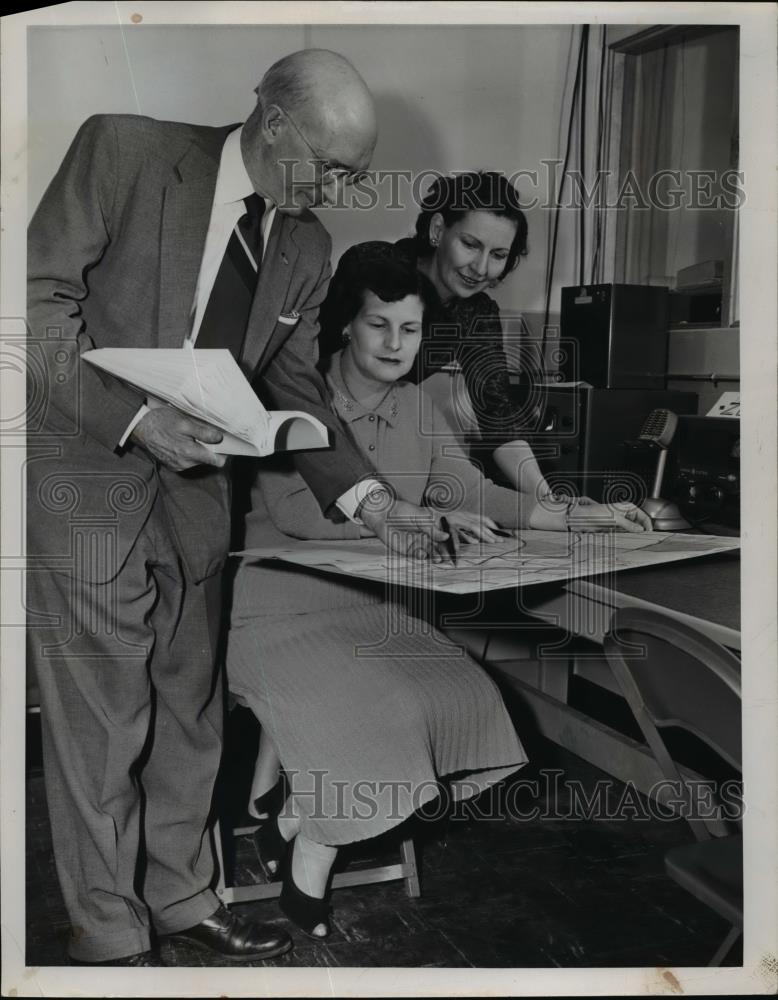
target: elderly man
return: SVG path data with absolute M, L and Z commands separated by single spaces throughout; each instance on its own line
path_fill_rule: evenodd
M 29 437 L 28 599 L 30 652 L 41 695 L 46 785 L 57 869 L 72 927 L 69 954 L 77 964 L 155 965 L 154 937 L 170 934 L 238 962 L 272 958 L 292 946 L 282 929 L 245 922 L 221 906 L 211 887 L 214 867 L 208 823 L 222 743 L 223 690 L 214 659 L 221 614 L 219 576 L 228 549 L 230 489 L 223 458 L 203 446 L 220 440 L 219 432 L 168 407 L 148 408 L 142 395 L 82 362 L 80 354 L 94 347 L 178 347 L 191 340 L 199 347 L 228 347 L 269 406 L 309 411 L 331 427 L 335 450 L 299 456 L 299 467 L 326 512 L 364 520 L 381 538 L 389 538 L 389 509 L 412 521 L 411 529 L 391 534 L 400 549 L 442 538 L 417 508 L 393 502 L 338 428 L 322 400 L 322 385 L 314 369 L 318 309 L 329 279 L 330 237 L 308 209 L 330 198 L 370 161 L 376 138 L 374 107 L 368 89 L 351 65 L 333 52 L 311 50 L 287 56 L 269 70 L 257 89 L 258 105 L 242 127 L 208 128 L 128 116 L 97 116 L 84 123 L 35 214 L 29 230 L 29 324 L 34 356 L 47 366 L 43 417 Z

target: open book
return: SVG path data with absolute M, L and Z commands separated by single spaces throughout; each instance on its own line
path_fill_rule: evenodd
M 111 348 L 97 349 L 82 354 L 84 360 L 148 394 L 151 407 L 155 400 L 169 404 L 186 414 L 215 426 L 224 433 L 220 444 L 205 446 L 218 453 L 261 457 L 279 451 L 323 448 L 328 446 L 328 429 L 316 418 L 301 411 L 267 411 L 227 349 L 198 349 L 186 346 L 179 349 Z

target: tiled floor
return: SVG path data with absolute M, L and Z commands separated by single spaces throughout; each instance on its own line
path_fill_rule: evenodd
M 334 932 L 326 943 L 314 942 L 290 927 L 273 900 L 242 906 L 242 914 L 289 927 L 296 943 L 292 952 L 268 964 L 292 966 L 523 967 L 650 966 L 705 965 L 727 932 L 726 924 L 664 875 L 663 853 L 669 846 L 690 841 L 689 828 L 680 820 L 563 818 L 570 813 L 569 783 L 550 793 L 541 779 L 537 798 L 527 786 L 541 767 L 562 770 L 561 782 L 578 781 L 589 790 L 603 775 L 576 757 L 538 739 L 531 748 L 532 763 L 511 783 L 480 798 L 479 812 L 512 801 L 514 816 L 468 817 L 415 824 L 423 867 L 421 899 L 409 899 L 400 882 L 338 890 L 333 894 Z M 66 964 L 67 923 L 53 863 L 41 770 L 32 768 L 28 778 L 28 919 L 27 960 L 30 965 Z M 184 945 L 164 943 L 161 952 L 166 965 L 196 966 L 224 964 Z M 250 838 L 241 838 L 236 845 L 236 883 L 260 878 Z M 522 818 L 515 813 L 556 804 L 555 817 Z M 374 856 L 396 861 L 396 847 L 387 841 Z M 613 786 L 608 802 L 618 801 L 622 786 Z M 741 963 L 739 947 L 729 956 L 729 963 Z

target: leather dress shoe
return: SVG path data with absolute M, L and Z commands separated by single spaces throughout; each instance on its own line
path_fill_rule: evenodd
M 269 925 L 251 923 L 242 919 L 221 904 L 212 915 L 193 927 L 168 935 L 171 940 L 182 941 L 210 951 L 222 957 L 235 961 L 266 960 L 280 955 L 291 949 L 292 941 L 287 932 Z
M 96 962 L 90 962 L 70 959 L 70 965 L 75 966 L 123 967 L 159 967 L 163 965 L 159 955 L 155 952 L 151 951 L 145 951 L 140 953 L 120 958 Z

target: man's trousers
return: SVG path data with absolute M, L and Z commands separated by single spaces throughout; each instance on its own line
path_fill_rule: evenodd
M 70 957 L 93 962 L 131 955 L 149 948 L 151 927 L 164 934 L 187 928 L 213 914 L 219 903 L 210 886 L 214 868 L 209 826 L 214 784 L 222 752 L 223 690 L 215 654 L 221 611 L 218 575 L 195 586 L 185 579 L 159 496 L 125 564 L 112 582 L 97 585 L 78 581 L 71 573 L 30 568 L 27 579 L 28 647 L 40 691 L 45 780 L 56 865 L 72 928 Z

